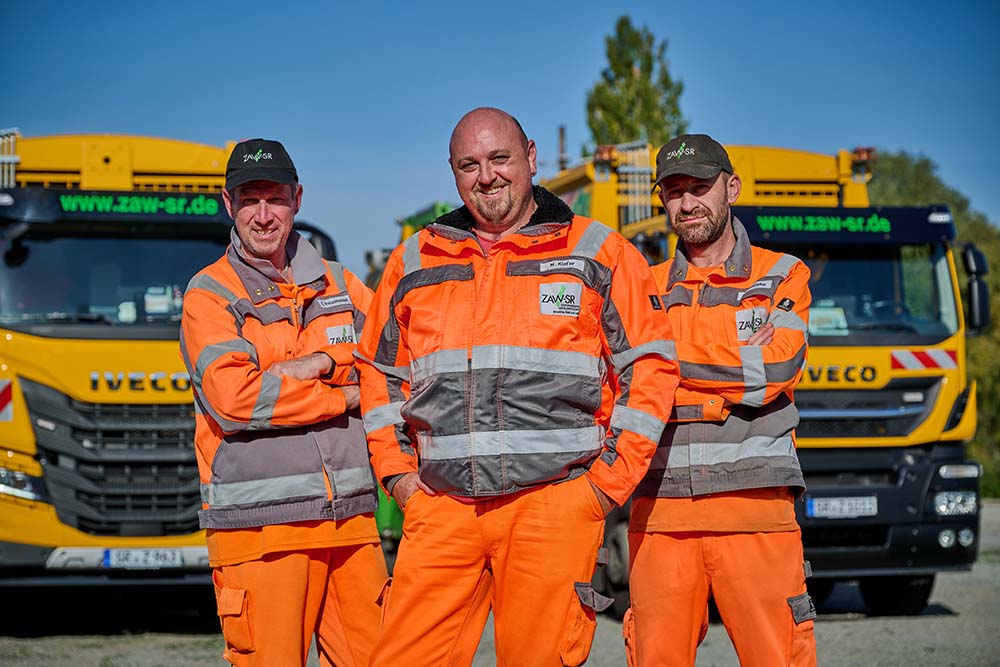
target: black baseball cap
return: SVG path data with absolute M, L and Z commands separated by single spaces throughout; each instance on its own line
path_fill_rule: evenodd
M 732 174 L 734 171 L 728 155 L 723 146 L 706 134 L 685 134 L 673 138 L 660 149 L 657 155 L 655 183 L 659 184 L 663 179 L 676 174 L 681 174 L 701 178 L 712 178 L 722 171 Z
M 296 184 L 298 180 L 296 168 L 284 147 L 279 141 L 258 138 L 241 141 L 235 146 L 227 162 L 225 188 L 230 191 L 245 183 L 256 180 L 268 181 L 285 184 Z

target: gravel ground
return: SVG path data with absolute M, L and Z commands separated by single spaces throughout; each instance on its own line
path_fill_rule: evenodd
M 99 589 L 94 591 L 5 593 L 0 610 L 0 667 L 35 667 L 40 665 L 86 667 L 131 667 L 220 666 L 222 645 L 211 607 L 212 600 L 201 591 L 194 595 L 187 591 L 139 590 L 115 592 Z M 951 666 L 974 667 L 1000 664 L 1000 500 L 985 503 L 980 557 L 971 573 L 940 574 L 928 608 L 917 617 L 867 617 L 856 586 L 841 584 L 821 608 L 816 628 L 819 662 L 822 667 L 944 667 Z M 588 666 L 625 665 L 620 624 L 602 616 Z M 697 667 L 733 666 L 738 662 L 722 624 L 713 623 L 699 653 Z M 491 627 L 487 627 L 474 666 L 479 667 L 494 665 Z M 309 666 L 319 665 L 314 656 Z

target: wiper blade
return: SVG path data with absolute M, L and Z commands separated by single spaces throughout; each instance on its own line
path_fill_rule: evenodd
M 872 330 L 887 331 L 905 332 L 914 333 L 920 333 L 920 330 L 914 326 L 906 323 L 893 321 L 894 322 L 866 322 L 853 324 L 849 327 L 855 330 L 874 331 Z
M 49 321 L 80 322 L 86 322 L 101 323 L 113 326 L 116 324 L 113 320 L 104 314 L 96 313 L 77 313 L 55 312 L 40 314 L 40 318 Z

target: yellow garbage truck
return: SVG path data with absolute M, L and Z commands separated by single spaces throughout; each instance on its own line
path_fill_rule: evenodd
M 955 245 L 956 228 L 948 207 L 882 208 L 869 206 L 868 191 L 872 149 L 842 150 L 833 155 L 759 146 L 726 146 L 744 185 L 734 209 L 755 244 L 796 255 L 810 265 L 812 295 L 806 368 L 796 394 L 800 417 L 796 443 L 808 489 L 796 508 L 807 557 L 814 571 L 809 587 L 818 601 L 826 597 L 837 580 L 856 580 L 870 613 L 917 613 L 926 606 L 937 571 L 969 570 L 978 553 L 980 467 L 966 456 L 965 444 L 976 430 L 976 386 L 967 376 L 966 337 L 986 327 L 990 318 L 984 274 L 988 271 L 983 254 L 971 244 Z M 654 264 L 672 255 L 676 242 L 657 196 L 651 193 L 655 151 L 643 142 L 601 147 L 593 157 L 542 182 L 580 214 L 593 217 L 624 233 Z M 624 513 L 608 523 L 609 565 L 599 574 L 609 594 L 627 594 L 627 539 Z M 964 264 L 965 286 L 960 283 L 958 263 Z
M 0 265 L 0 587 L 208 583 L 209 573 L 204 536 L 197 523 L 201 500 L 193 440 L 194 418 L 190 381 L 177 351 L 183 291 L 193 274 L 223 254 L 232 225 L 220 198 L 229 149 L 167 139 L 116 135 L 21 136 L 16 130 L 0 130 L 0 231 L 3 259 Z M 315 227 L 297 225 L 327 258 L 335 255 L 332 240 Z

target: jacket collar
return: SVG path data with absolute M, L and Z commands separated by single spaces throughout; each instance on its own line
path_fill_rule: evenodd
M 734 214 L 731 223 L 736 239 L 736 243 L 728 258 L 720 267 L 726 278 L 739 279 L 746 279 L 751 275 L 752 267 L 752 254 L 748 235 L 743 224 Z M 679 241 L 671 268 L 667 288 L 668 292 L 675 282 L 686 280 L 690 263 L 683 244 Z
M 570 223 L 575 215 L 564 201 L 541 186 L 533 186 L 533 197 L 537 206 L 528 223 L 516 233 L 532 236 L 546 234 L 563 225 Z M 463 206 L 438 218 L 432 224 L 435 232 L 450 239 L 465 238 L 472 234 L 475 221 L 467 206 Z
M 243 247 L 234 226 L 231 232 L 231 243 L 227 252 L 227 257 L 254 304 L 279 295 L 275 283 L 287 283 L 286 279 L 269 261 L 250 256 Z M 326 265 L 319 253 L 302 235 L 292 229 L 286 242 L 285 250 L 292 270 L 293 279 L 298 286 L 307 285 L 317 290 L 323 289 L 325 285 Z

